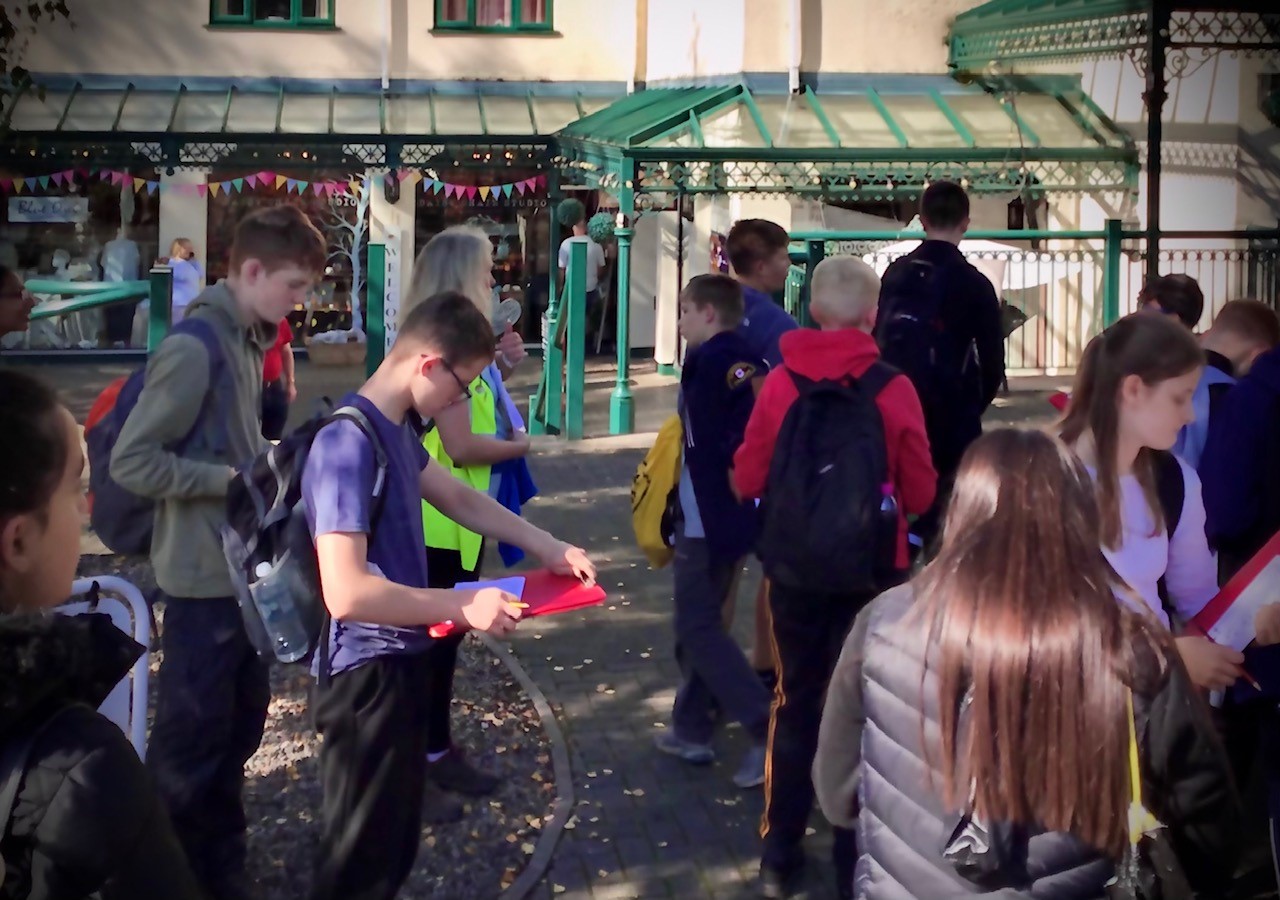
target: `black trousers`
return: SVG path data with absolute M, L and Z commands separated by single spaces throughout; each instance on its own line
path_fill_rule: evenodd
M 451 747 L 451 732 L 450 715 L 455 673 L 459 648 L 466 632 L 459 632 L 434 641 L 427 655 L 430 660 L 426 685 L 427 719 L 427 753 L 440 753 Z M 440 589 L 451 589 L 457 583 L 477 580 L 484 552 L 482 543 L 475 570 L 464 569 L 459 551 L 427 547 L 428 573 L 428 587 Z
M 427 653 L 381 657 L 332 676 L 326 687 L 315 686 L 312 703 L 317 729 L 323 737 L 320 755 L 320 774 L 323 791 L 323 824 L 316 877 L 311 896 L 315 900 L 392 900 L 410 874 L 421 839 L 421 816 L 426 764 L 426 700 L 422 688 L 430 663 Z
M 264 383 L 262 394 L 262 435 L 268 440 L 279 440 L 283 437 L 287 422 L 289 410 L 288 394 L 283 378 L 272 382 Z
M 827 687 L 844 641 L 859 611 L 874 595 L 824 594 L 797 590 L 773 583 L 770 594 L 775 649 L 778 665 L 778 681 L 771 713 L 761 834 L 763 841 L 761 864 L 786 873 L 801 867 L 804 860 L 802 841 L 815 798 L 811 772 L 817 748 L 819 726 Z M 836 840 L 837 870 L 848 869 L 849 861 L 839 857 L 847 856 L 852 837 L 845 833 Z
M 249 643 L 235 599 L 167 598 L 161 640 L 164 656 L 157 680 L 157 708 L 146 760 L 196 877 L 214 898 L 223 895 L 244 873 L 246 849 L 246 819 L 242 797 L 245 764 L 261 743 L 270 697 L 267 666 Z

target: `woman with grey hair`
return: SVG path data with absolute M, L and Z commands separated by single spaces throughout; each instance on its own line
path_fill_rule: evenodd
M 496 339 L 496 361 L 467 387 L 466 399 L 441 412 L 428 427 L 422 444 L 433 459 L 461 481 L 516 510 L 532 496 L 532 482 L 522 464 L 530 445 L 524 424 L 502 381 L 503 340 L 514 331 Z M 463 813 L 461 803 L 444 790 L 477 797 L 492 793 L 500 783 L 498 777 L 473 767 L 450 740 L 450 711 L 457 654 L 462 632 L 437 639 L 430 650 L 431 679 L 428 685 L 428 786 L 424 801 L 424 817 L 433 822 L 456 821 Z M 486 233 L 472 226 L 455 226 L 433 237 L 416 258 L 411 284 L 411 304 L 428 303 L 445 291 L 465 294 L 492 320 L 497 312 L 492 293 L 492 246 Z M 424 502 L 423 515 L 429 587 L 449 589 L 460 583 L 478 580 L 484 541 Z M 508 369 L 524 355 L 517 335 L 518 359 L 507 355 Z

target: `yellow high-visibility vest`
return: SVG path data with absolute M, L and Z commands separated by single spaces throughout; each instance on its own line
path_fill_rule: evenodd
M 424 501 L 423 506 L 423 526 L 426 546 L 437 549 L 456 550 L 460 553 L 462 567 L 470 571 L 476 568 L 483 539 L 481 535 L 464 528 Z M 435 462 L 445 467 L 455 477 L 481 493 L 489 493 L 492 466 L 486 465 L 459 466 L 446 453 L 437 427 L 431 429 L 423 439 L 423 447 Z M 472 434 L 497 435 L 496 404 L 493 392 L 483 377 L 477 377 L 470 385 L 471 397 L 469 410 Z

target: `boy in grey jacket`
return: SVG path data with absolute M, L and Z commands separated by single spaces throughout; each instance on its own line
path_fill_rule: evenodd
M 260 744 L 270 695 L 266 664 L 258 658 L 243 629 L 218 531 L 225 518 L 226 492 L 235 467 L 265 449 L 260 424 L 263 357 L 275 338 L 278 322 L 305 299 L 326 262 L 324 238 L 298 208 L 282 205 L 251 214 L 236 227 L 227 279 L 205 289 L 188 308 L 186 317 L 207 321 L 218 338 L 222 359 L 214 362 L 200 339 L 183 333 L 169 335 L 148 362 L 144 388 L 119 437 L 111 458 L 111 475 L 123 488 L 157 501 L 151 557 L 165 604 L 157 709 L 147 760 L 193 869 L 212 899 L 227 900 L 249 896 L 244 870 L 246 821 L 242 802 L 243 766 Z

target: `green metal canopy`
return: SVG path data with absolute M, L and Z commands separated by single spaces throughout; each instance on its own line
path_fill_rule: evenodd
M 546 145 L 561 127 L 606 106 L 617 94 L 540 89 L 536 84 L 517 91 L 513 85 L 459 84 L 408 90 L 359 89 L 337 84 L 293 83 L 211 86 L 178 82 L 165 88 L 62 80 L 39 91 L 31 83 L 0 97 L 0 127 L 6 151 L 20 159 L 55 154 L 95 163 L 122 154 L 142 157 L 158 165 L 235 164 L 286 153 L 291 164 L 425 165 L 440 156 L 443 148 L 525 145 Z M 476 162 L 492 163 L 481 151 Z
M 1161 2 L 1157 0 L 991 0 L 956 17 L 950 35 L 950 66 L 961 71 L 982 71 L 992 63 L 1060 61 L 1144 51 L 1149 42 L 1153 10 L 1158 6 L 1169 16 L 1168 47 L 1213 48 L 1255 53 L 1280 51 L 1280 13 L 1261 11 L 1261 3 L 1202 0 L 1198 2 Z
M 562 165 L 588 182 L 608 188 L 630 186 L 640 195 L 676 192 L 770 191 L 838 196 L 850 199 L 884 199 L 917 194 L 931 178 L 963 181 L 972 192 L 1131 190 L 1138 160 L 1131 139 L 1112 124 L 1080 88 L 1078 79 L 1064 76 L 1040 78 L 1032 91 L 998 92 L 929 77 L 882 80 L 864 78 L 846 90 L 772 94 L 754 91 L 744 84 L 652 89 L 635 93 L 564 127 L 558 137 Z

